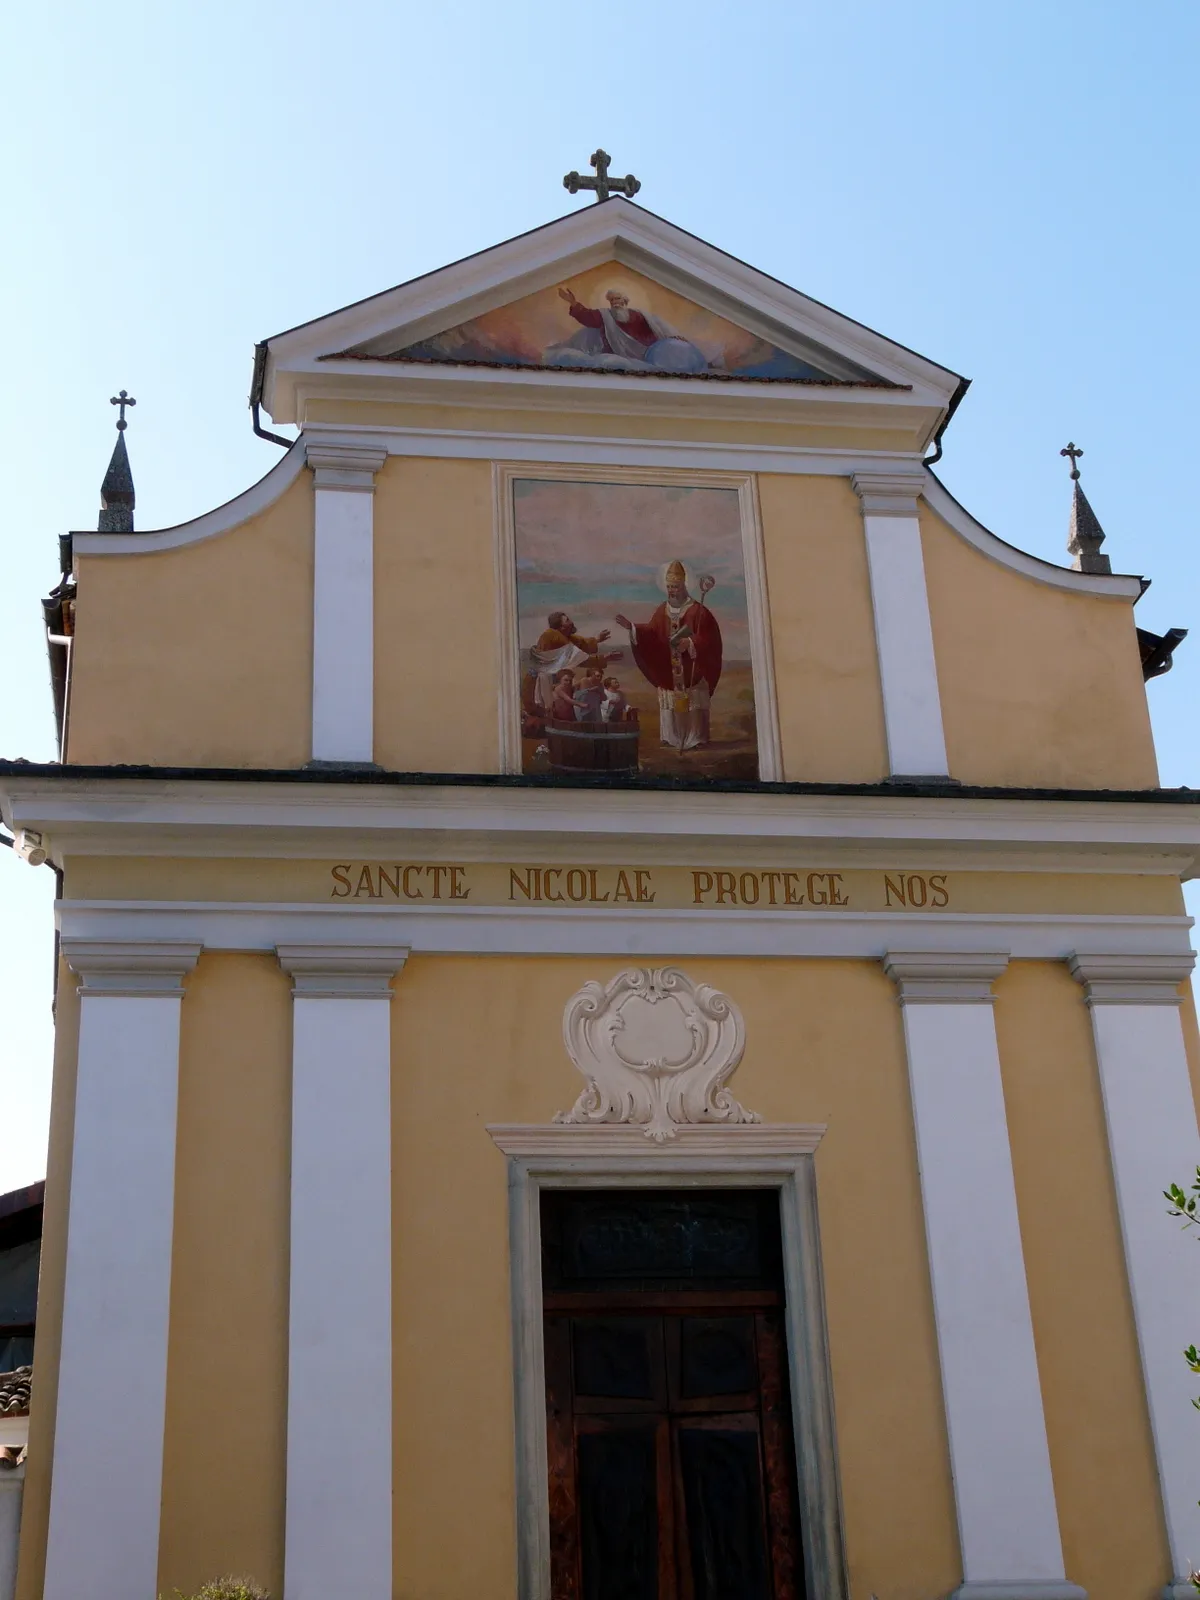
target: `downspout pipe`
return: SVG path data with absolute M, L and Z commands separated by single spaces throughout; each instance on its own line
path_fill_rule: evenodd
M 295 441 L 262 428 L 260 418 L 260 409 L 268 348 L 266 341 L 256 343 L 252 384 L 249 400 L 249 405 L 252 413 L 253 431 L 259 437 L 289 450 Z

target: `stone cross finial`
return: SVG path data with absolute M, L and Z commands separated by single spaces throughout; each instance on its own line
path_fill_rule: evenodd
M 595 169 L 596 177 L 584 177 L 576 170 L 565 175 L 563 180 L 564 186 L 572 195 L 582 190 L 594 190 L 597 203 L 606 201 L 614 191 L 631 199 L 641 188 L 640 181 L 630 173 L 623 178 L 610 178 L 608 174 L 611 158 L 601 149 L 597 149 L 589 159 L 589 164 Z
M 116 425 L 119 432 L 125 431 L 128 425 L 125 416 L 126 408 L 137 405 L 137 400 L 127 395 L 126 389 L 121 389 L 118 396 L 110 397 L 110 404 L 120 406 L 119 419 Z
M 1075 446 L 1073 442 L 1069 442 L 1067 447 L 1059 451 L 1061 456 L 1070 458 L 1071 466 L 1070 476 L 1073 481 L 1078 481 L 1080 477 L 1080 472 L 1078 468 L 1078 460 L 1084 453 L 1083 449 Z

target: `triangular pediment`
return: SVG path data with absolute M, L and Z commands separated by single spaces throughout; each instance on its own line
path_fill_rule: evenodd
M 830 352 L 810 351 L 804 357 L 734 322 L 615 259 L 584 270 L 468 320 L 394 348 L 388 335 L 336 355 L 471 366 L 475 365 L 810 383 L 871 382 L 867 372 L 849 372 L 847 363 Z
M 755 396 L 843 395 L 848 403 L 860 389 L 908 412 L 918 437 L 931 437 L 965 384 L 957 375 L 753 268 L 619 196 L 274 337 L 262 347 L 261 399 L 276 421 L 298 421 L 305 402 L 319 391 L 360 396 L 401 388 L 411 398 L 419 379 L 474 380 L 542 385 L 562 395 L 596 384 L 649 393 L 630 378 L 658 377 L 696 393 L 742 394 L 748 406 Z

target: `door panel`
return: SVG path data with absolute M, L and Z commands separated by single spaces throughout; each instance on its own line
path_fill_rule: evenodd
M 768 1579 L 768 1551 L 759 1434 L 754 1419 L 690 1420 L 677 1426 L 676 1442 L 687 1532 L 687 1549 L 690 1583 L 683 1588 L 688 1600 L 772 1600 Z
M 545 1325 L 552 1600 L 805 1600 L 777 1238 L 778 1222 L 759 1194 L 596 1195 L 575 1191 L 546 1220 L 554 1242 L 546 1261 Z
M 637 1425 L 581 1431 L 577 1442 L 583 1600 L 660 1600 L 659 1568 L 660 1540 L 658 1505 L 658 1424 L 638 1419 Z

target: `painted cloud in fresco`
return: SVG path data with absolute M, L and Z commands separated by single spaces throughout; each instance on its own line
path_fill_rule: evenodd
M 627 268 L 609 262 L 389 354 L 395 359 L 686 375 L 706 374 L 797 382 L 828 379 L 829 374 Z

